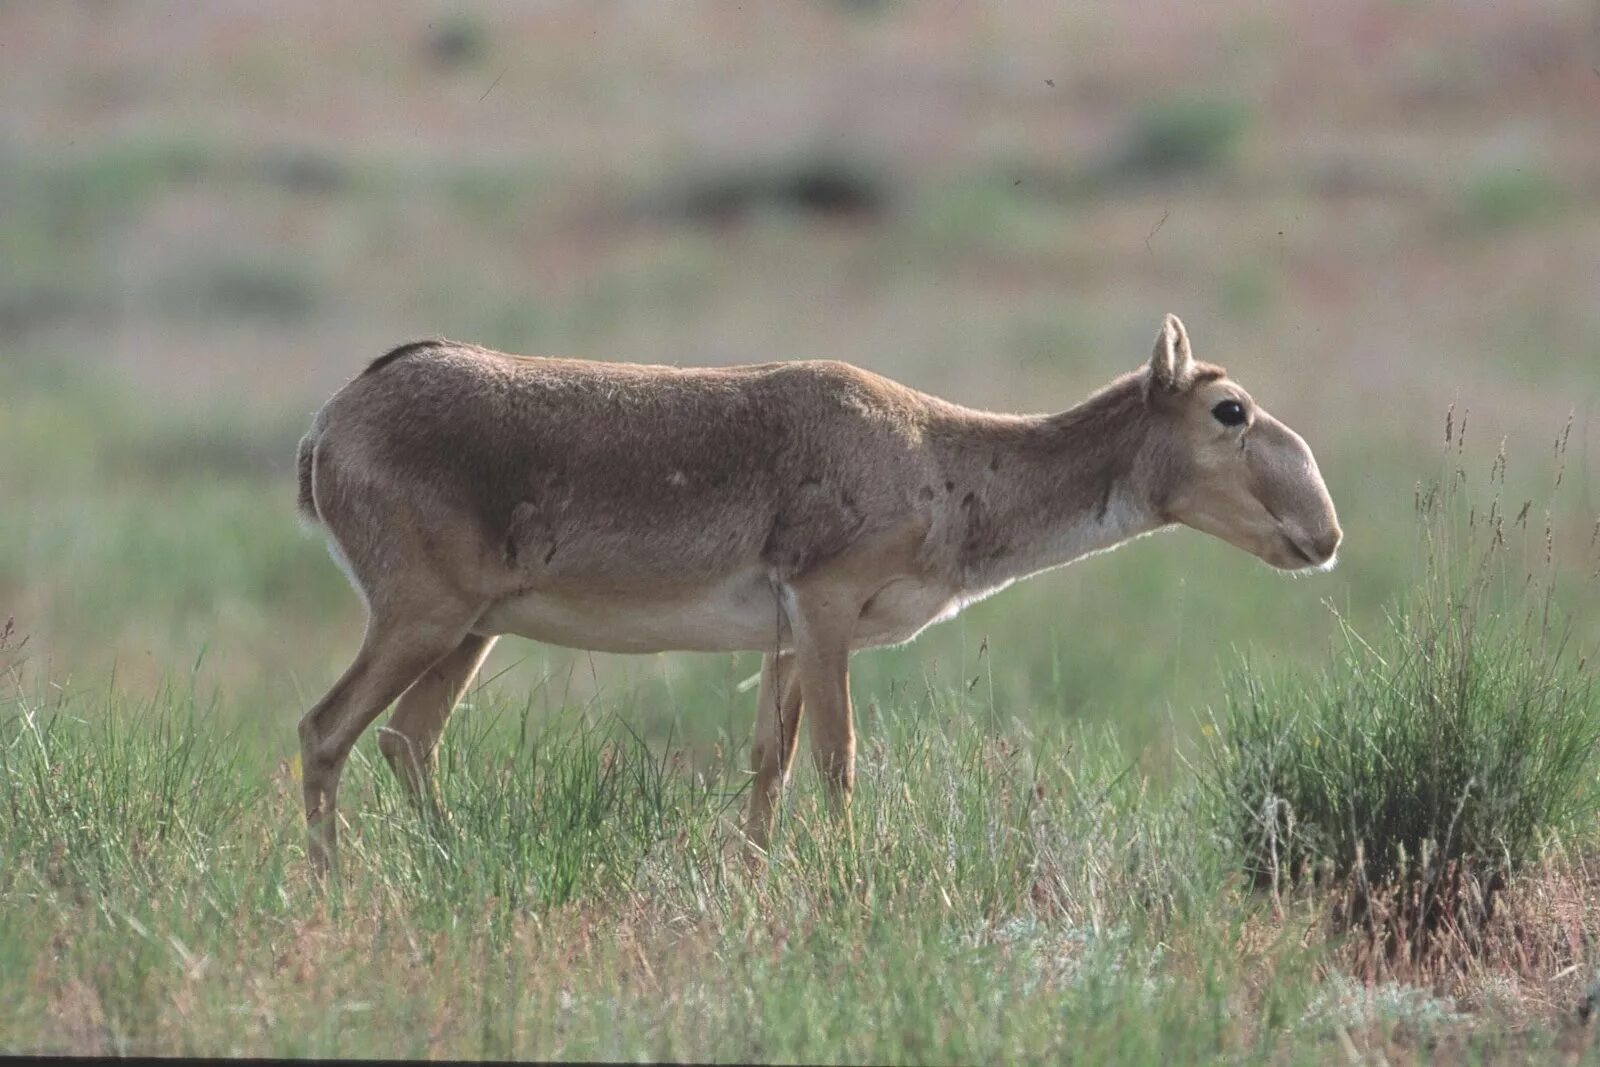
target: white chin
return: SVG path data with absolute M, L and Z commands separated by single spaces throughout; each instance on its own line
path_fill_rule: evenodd
M 1284 569 L 1290 574 L 1296 577 L 1329 572 L 1337 565 L 1337 554 L 1336 554 L 1319 563 L 1312 563 L 1297 559 L 1290 567 Z

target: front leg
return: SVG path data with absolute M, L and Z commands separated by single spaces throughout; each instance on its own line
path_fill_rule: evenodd
M 913 574 L 912 565 L 928 531 L 927 519 L 919 514 L 859 542 L 848 553 L 783 586 L 783 605 L 790 624 L 803 704 L 809 724 L 812 751 L 834 812 L 848 818 L 854 779 L 855 741 L 847 669 L 855 633 L 865 602 L 895 576 Z
M 821 775 L 832 811 L 847 815 L 854 784 L 855 740 L 853 726 L 853 713 L 848 688 L 848 649 L 820 649 L 800 657 L 801 684 L 806 706 L 810 711 L 810 741 L 814 760 Z
M 792 616 L 796 665 L 809 727 L 812 753 L 834 813 L 847 816 L 853 787 L 855 746 L 852 709 L 848 683 L 848 667 L 852 634 L 861 607 L 844 590 L 823 588 L 795 589 Z

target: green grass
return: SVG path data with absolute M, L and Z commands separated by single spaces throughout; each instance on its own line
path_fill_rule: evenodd
M 1561 215 L 1569 200 L 1566 190 L 1541 166 L 1531 162 L 1517 167 L 1503 166 L 1482 169 L 1468 176 L 1460 189 L 1457 215 L 1461 223 L 1473 230 L 1495 232 L 1554 219 Z
M 1139 111 L 1129 124 L 1119 152 L 1104 165 L 1104 173 L 1093 175 L 1096 180 L 1136 181 L 1169 180 L 1179 176 L 1212 172 L 1224 169 L 1234 159 L 1253 116 L 1248 106 L 1236 100 L 1209 96 L 1182 96 L 1154 101 Z
M 143 707 L 101 696 L 25 696 L 10 706 L 0 732 L 0 804 L 6 807 L 0 961 L 9 985 L 2 1022 L 8 1049 L 337 1056 L 392 1055 L 987 1062 L 1083 1055 L 1146 1058 L 1180 1037 L 1193 1056 L 1283 1045 L 1284 1035 L 1253 1029 L 1212 1000 L 1249 968 L 1205 924 L 1217 871 L 1184 846 L 1177 808 L 1146 796 L 1117 750 L 1101 741 L 1021 747 L 896 719 L 865 757 L 853 842 L 823 815 L 818 796 L 803 786 L 781 823 L 770 868 L 749 872 L 723 824 L 737 774 L 714 766 L 703 780 L 616 730 L 579 727 L 530 735 L 526 721 L 505 707 L 494 725 L 458 735 L 443 781 L 454 823 L 429 830 L 402 810 L 397 789 L 366 748 L 349 772 L 347 880 L 324 902 L 305 883 L 292 771 L 265 766 L 187 694 L 167 690 Z
M 1228 683 L 1211 781 L 1252 875 L 1286 878 L 1303 866 L 1326 860 L 1340 877 L 1356 874 L 1375 885 L 1466 859 L 1486 878 L 1506 874 L 1537 856 L 1543 837 L 1591 824 L 1600 809 L 1600 724 L 1591 675 L 1561 643 L 1558 634 L 1519 627 L 1519 621 L 1451 596 L 1430 609 L 1402 603 L 1387 630 L 1365 636 L 1346 626 L 1343 644 L 1326 670 L 1309 676 L 1242 665 Z

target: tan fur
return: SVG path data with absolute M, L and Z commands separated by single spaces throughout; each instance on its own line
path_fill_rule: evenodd
M 391 702 L 405 695 L 379 743 L 417 801 L 429 802 L 434 751 L 450 711 L 497 635 L 511 632 L 570 647 L 631 652 L 685 650 L 765 652 L 753 755 L 755 780 L 747 829 L 763 845 L 804 706 L 816 759 L 840 808 L 849 804 L 854 744 L 846 668 L 853 649 L 906 641 L 930 623 L 1015 580 L 1176 522 L 1196 526 L 1284 568 L 1330 565 L 1340 537 L 1333 507 L 1306 443 L 1259 408 L 1220 368 L 1194 362 L 1182 323 L 1168 315 L 1149 363 L 1059 415 L 1002 415 L 960 407 L 843 363 L 816 361 L 702 370 L 516 357 L 446 341 L 412 343 L 379 359 L 319 411 L 298 452 L 301 513 L 326 527 L 331 549 L 369 604 L 368 630 L 356 662 L 300 723 L 307 811 L 318 868 L 331 862 L 339 771 L 355 739 Z M 1222 427 L 1211 411 L 1227 398 L 1245 405 L 1247 426 Z

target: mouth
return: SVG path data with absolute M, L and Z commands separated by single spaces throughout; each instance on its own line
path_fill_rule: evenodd
M 1296 558 L 1305 566 L 1309 567 L 1316 566 L 1316 563 L 1305 550 L 1304 551 L 1292 537 L 1283 534 L 1282 540 L 1292 556 Z
M 1338 559 L 1336 552 L 1319 559 L 1309 552 L 1293 537 L 1280 532 L 1280 539 L 1293 561 L 1286 569 L 1327 571 L 1332 569 Z

